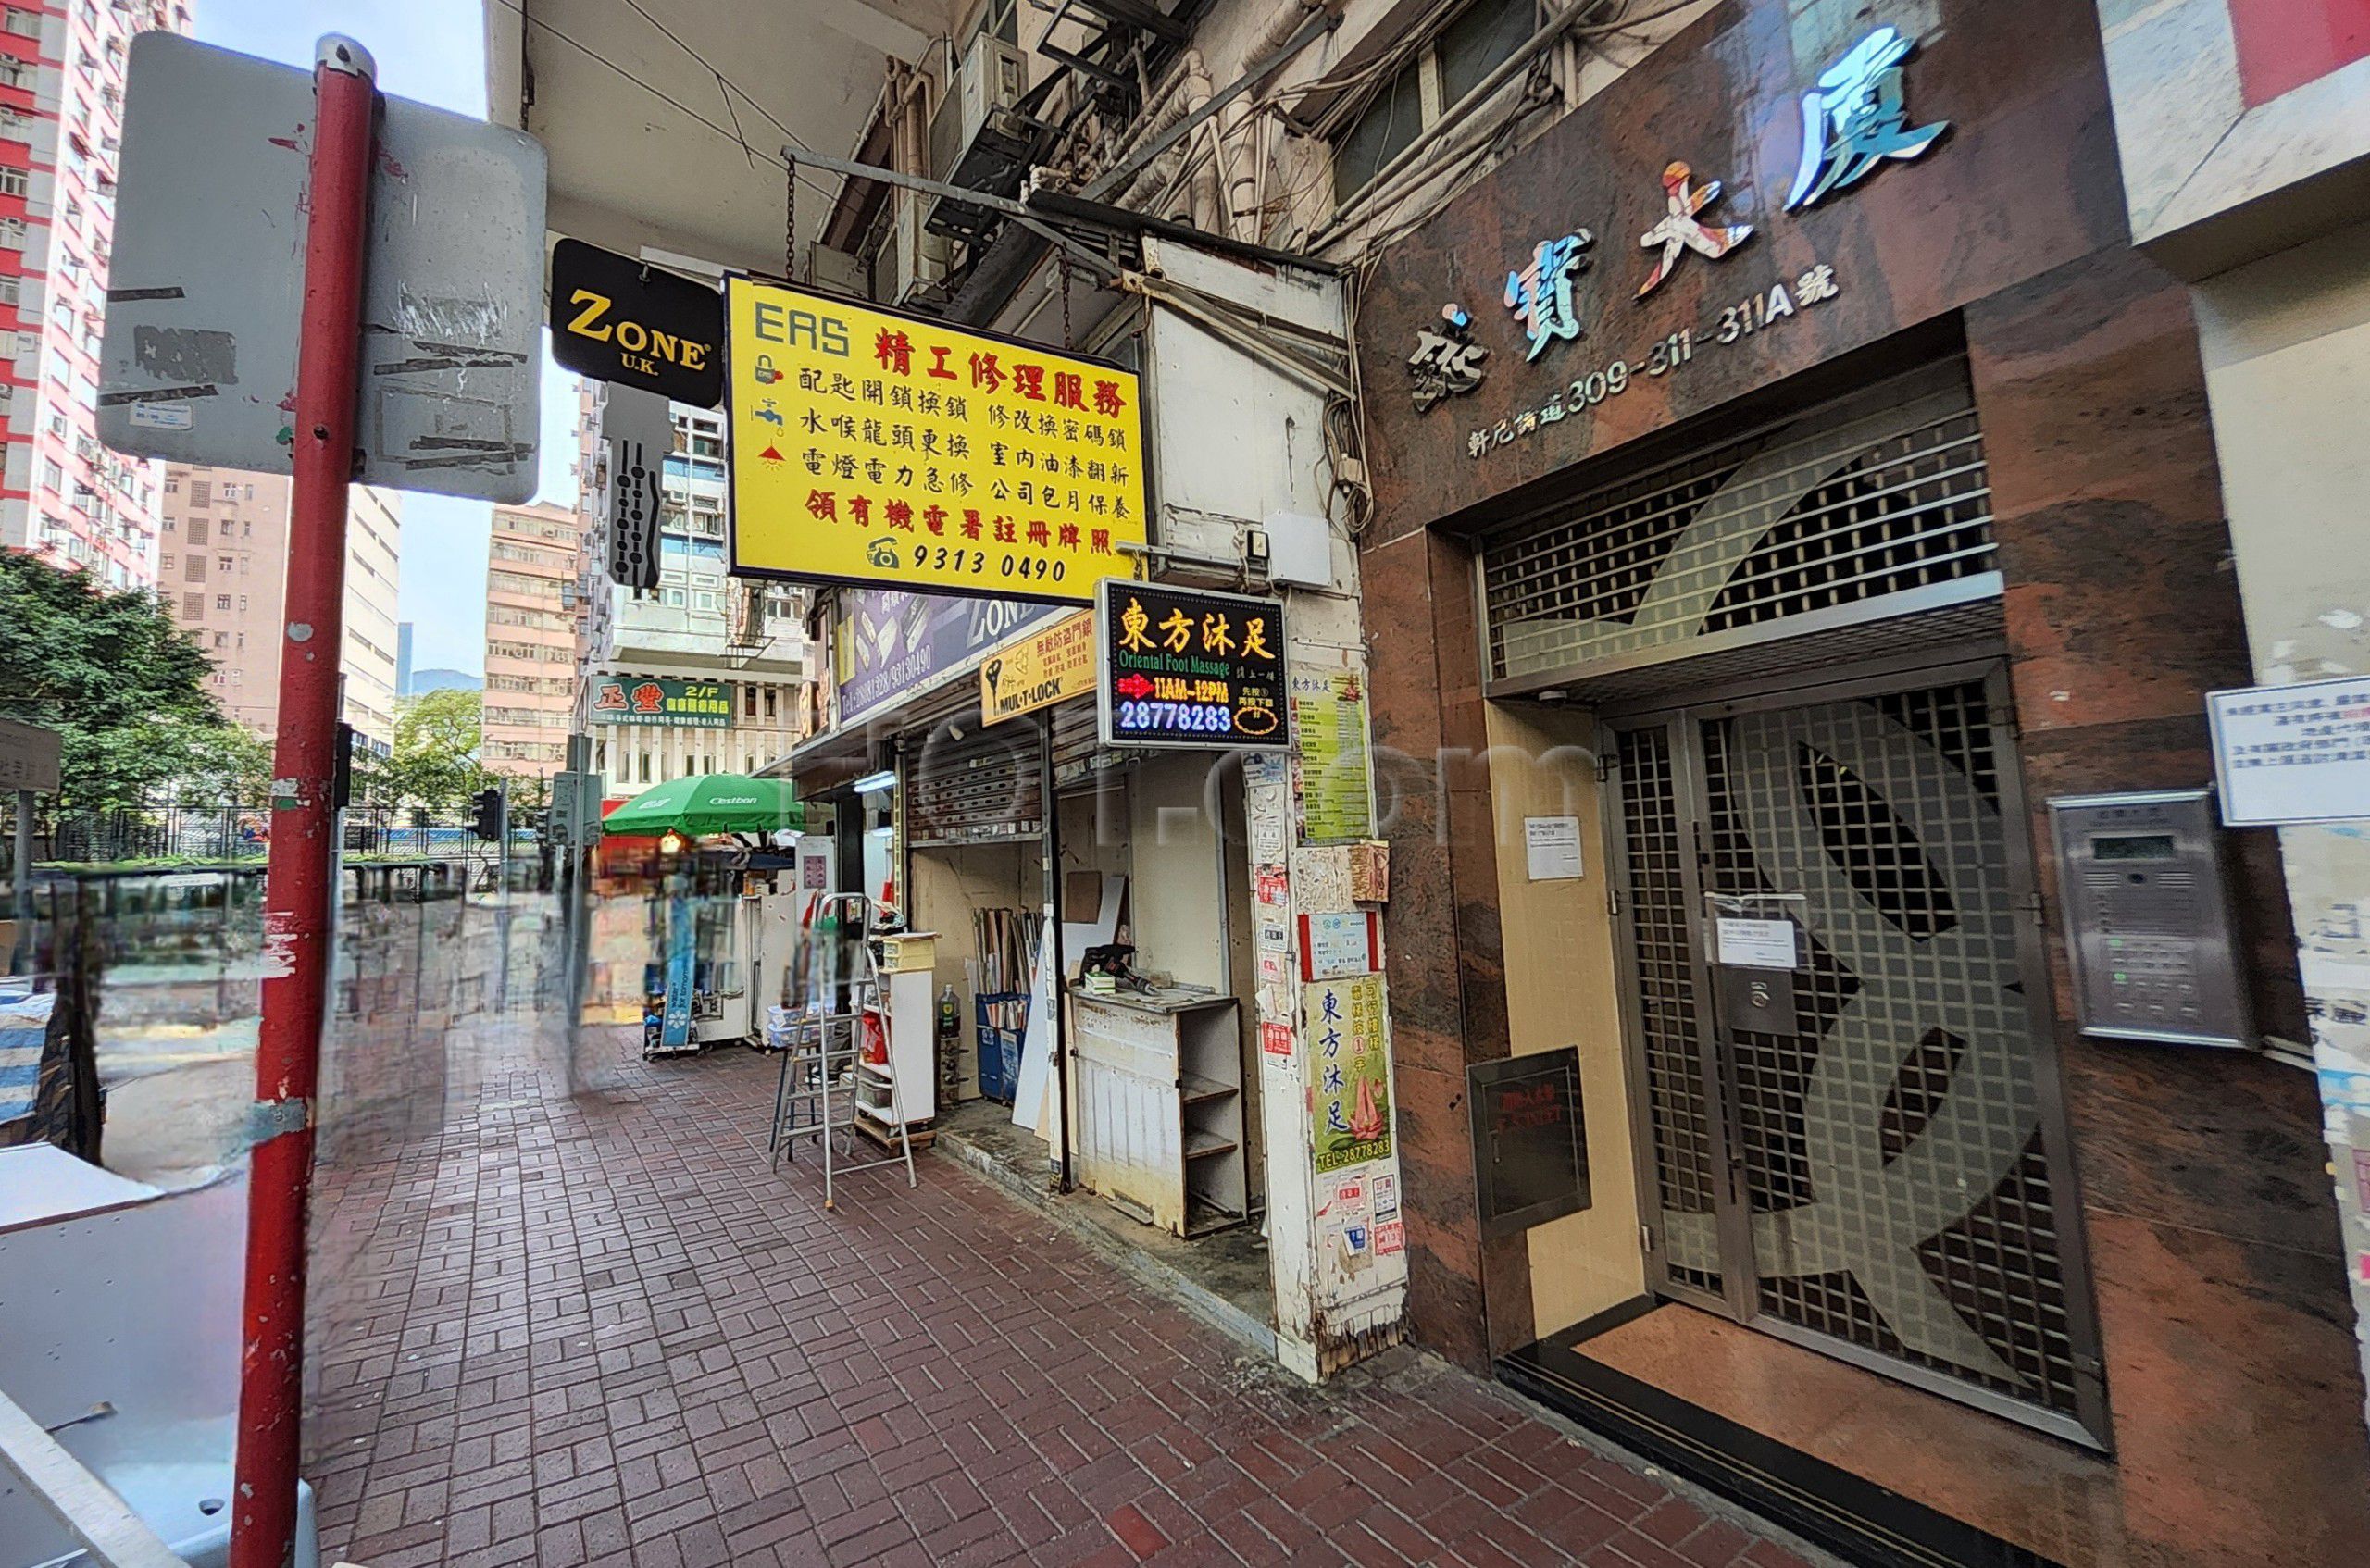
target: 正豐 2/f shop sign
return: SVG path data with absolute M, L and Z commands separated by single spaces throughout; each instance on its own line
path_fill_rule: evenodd
M 1145 491 L 1138 378 L 1116 367 L 790 287 L 735 277 L 727 282 L 728 387 L 733 528 L 731 563 L 734 572 L 1044 600 L 1091 601 L 1099 579 L 1132 574 L 1131 547 L 1145 541 Z

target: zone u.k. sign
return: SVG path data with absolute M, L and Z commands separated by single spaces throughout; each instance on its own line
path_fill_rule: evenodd
M 1124 547 L 1145 541 L 1145 488 L 1138 378 L 1117 367 L 794 288 L 734 276 L 727 283 L 731 566 L 735 574 L 843 581 L 1000 597 L 1088 602 L 1102 578 L 1133 576 L 1136 562 Z

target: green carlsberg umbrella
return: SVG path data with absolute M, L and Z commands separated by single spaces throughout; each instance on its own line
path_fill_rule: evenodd
M 804 806 L 793 799 L 792 783 L 788 778 L 756 778 L 742 774 L 719 773 L 691 777 L 655 786 L 617 808 L 603 821 L 603 831 L 608 835 L 655 837 L 672 830 L 690 838 L 726 833 L 759 834 L 784 828 L 804 828 Z

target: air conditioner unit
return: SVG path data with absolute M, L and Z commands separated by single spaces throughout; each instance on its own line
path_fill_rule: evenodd
M 951 246 L 946 238 L 927 230 L 927 198 L 911 190 L 899 190 L 894 196 L 894 225 L 890 240 L 891 260 L 891 303 L 904 306 L 942 281 L 948 269 Z
M 931 174 L 941 180 L 949 180 L 996 110 L 1016 105 L 1027 87 L 1026 57 L 1017 45 L 984 32 L 975 38 L 963 56 L 931 127 Z
M 807 252 L 808 279 L 817 287 L 859 298 L 867 296 L 863 261 L 856 255 L 810 241 Z

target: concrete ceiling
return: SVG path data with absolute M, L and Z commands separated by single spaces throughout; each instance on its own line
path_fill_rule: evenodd
M 550 230 L 630 255 L 647 246 L 726 266 L 778 272 L 783 268 L 784 172 L 772 155 L 793 139 L 829 156 L 849 156 L 866 129 L 880 92 L 887 58 L 917 62 L 950 32 L 965 0 L 483 0 L 490 118 L 536 135 L 550 150 Z M 797 217 L 801 243 L 817 237 L 841 178 L 809 170 L 801 176 Z

